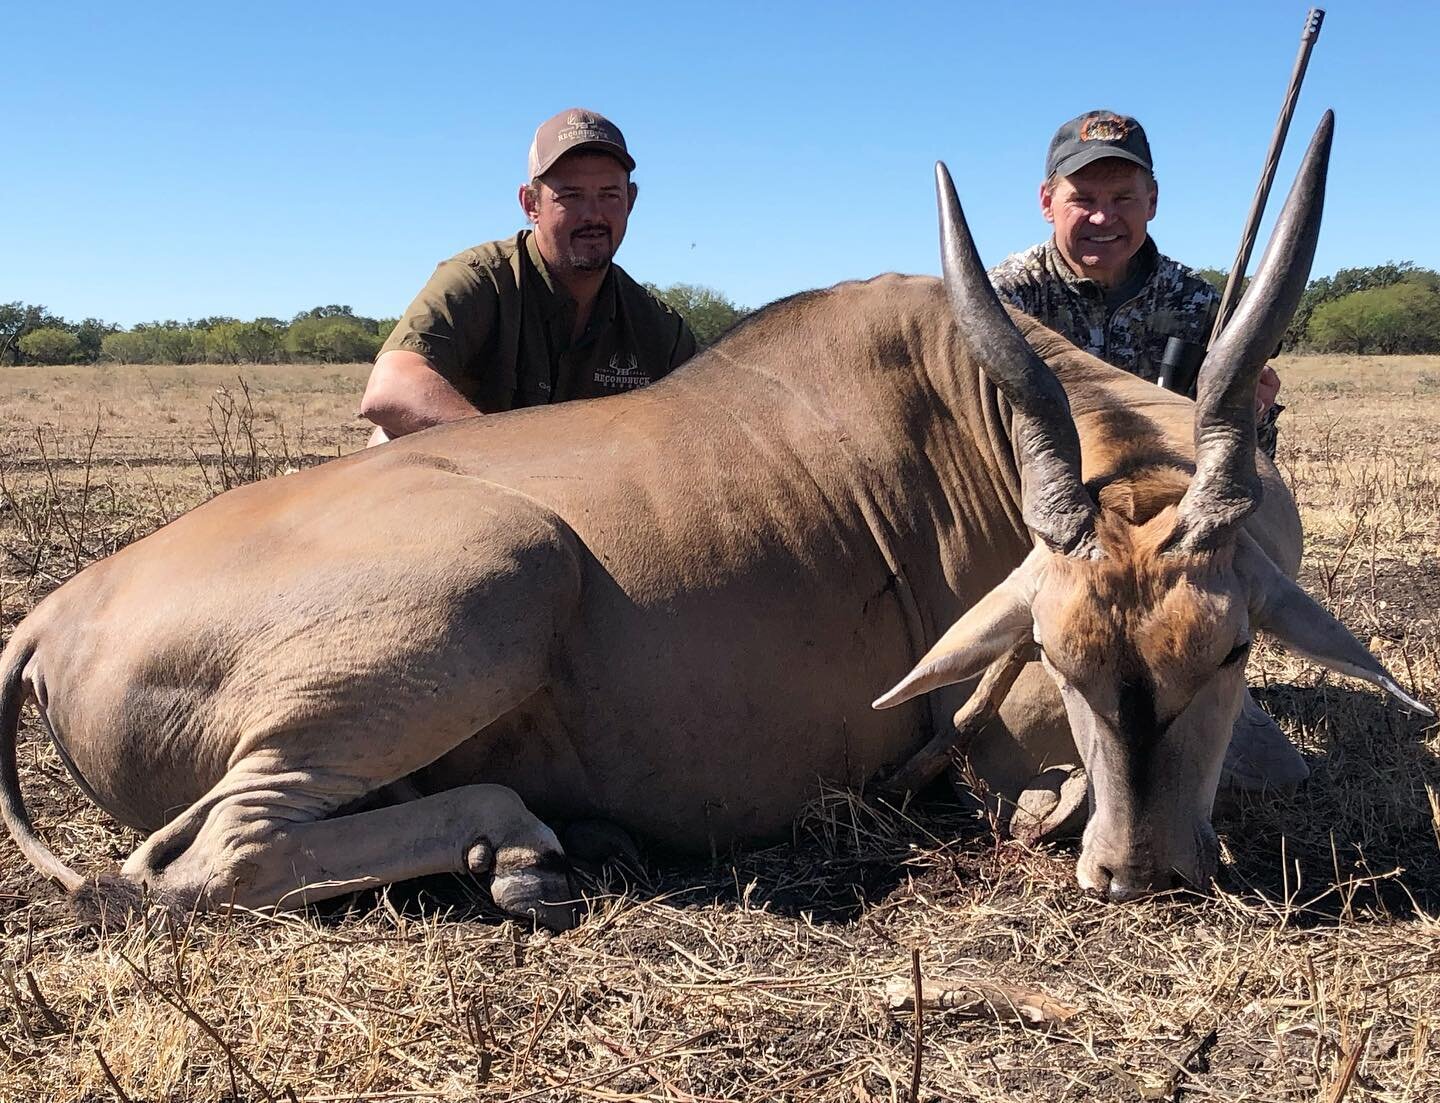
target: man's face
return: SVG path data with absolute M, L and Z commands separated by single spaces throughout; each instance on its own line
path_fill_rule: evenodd
M 1130 261 L 1146 240 L 1146 226 L 1156 213 L 1158 191 L 1151 175 L 1138 165 L 1112 157 L 1093 162 L 1049 187 L 1041 185 L 1040 198 L 1043 216 L 1054 225 L 1057 246 L 1074 271 L 1111 288 L 1124 280 Z
M 533 190 L 521 187 L 521 204 L 534 227 L 539 250 L 553 273 L 563 279 L 567 274 L 603 271 L 622 242 L 637 190 L 620 162 L 606 154 L 579 152 L 565 156 L 547 171 Z

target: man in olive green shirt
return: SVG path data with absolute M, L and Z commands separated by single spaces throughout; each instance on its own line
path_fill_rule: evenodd
M 623 238 L 638 189 L 629 176 L 635 166 L 619 128 L 602 116 L 577 108 L 558 114 L 538 127 L 529 154 L 529 182 L 519 188 L 519 201 L 532 228 L 506 239 L 479 245 L 441 263 L 385 342 L 368 381 L 360 412 L 378 426 L 371 444 L 477 414 L 634 390 L 661 378 L 696 352 L 695 338 L 682 318 L 611 261 Z

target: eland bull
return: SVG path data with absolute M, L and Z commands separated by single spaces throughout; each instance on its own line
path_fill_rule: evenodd
M 659 385 L 619 397 L 457 422 L 278 479 L 229 491 L 83 572 L 37 605 L 0 657 L 0 806 L 12 835 L 33 865 L 73 891 L 88 884 L 40 841 L 21 802 L 15 757 L 19 711 L 30 696 L 83 791 L 121 822 L 153 832 L 101 892 L 147 887 L 157 899 L 188 906 L 289 906 L 399 879 L 464 869 L 488 876 L 499 906 L 561 928 L 574 921 L 557 823 L 598 819 L 671 847 L 695 848 L 781 833 L 821 779 L 858 785 L 912 754 L 934 722 L 965 704 L 972 678 L 1036 641 L 1046 677 L 1001 710 L 1018 755 L 1062 707 L 1089 782 L 1090 817 L 1078 865 L 1081 885 L 1122 899 L 1182 879 L 1204 883 L 1217 861 L 1209 815 L 1257 627 L 1331 668 L 1371 681 L 1417 709 L 1367 651 L 1291 580 L 1301 551 L 1296 508 L 1268 461 L 1257 471 L 1251 393 L 1304 285 L 1317 236 L 1331 123 L 1319 129 L 1242 310 L 1208 358 L 1197 405 L 1112 369 L 1001 306 L 988 285 L 944 167 L 938 166 L 945 278 L 881 277 L 775 303 Z

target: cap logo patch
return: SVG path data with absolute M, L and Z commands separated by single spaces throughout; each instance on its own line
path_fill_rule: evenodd
M 612 132 L 593 115 L 582 111 L 575 111 L 568 114 L 565 126 L 556 133 L 555 140 L 562 145 L 578 142 L 602 142 L 617 144 Z
M 1081 125 L 1078 136 L 1081 141 L 1096 141 L 1117 142 L 1125 140 L 1133 128 L 1132 124 L 1126 119 L 1112 115 L 1099 115 L 1086 119 Z

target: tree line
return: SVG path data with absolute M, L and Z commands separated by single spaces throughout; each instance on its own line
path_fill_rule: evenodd
M 286 320 L 266 316 L 247 321 L 223 316 L 183 321 L 155 321 L 126 328 L 91 317 L 74 323 L 38 305 L 13 302 L 0 305 L 0 364 L 59 365 L 104 361 L 147 364 L 316 362 L 348 363 L 372 361 L 398 320 L 358 316 L 346 305 L 317 306 Z M 1287 351 L 1368 353 L 1440 353 L 1440 273 L 1406 261 L 1344 269 L 1309 282 L 1283 342 Z M 678 283 L 663 287 L 645 285 L 685 317 L 702 345 L 708 345 L 750 312 L 719 292 L 704 286 Z M 1227 273 L 1209 267 L 1198 272 L 1217 287 L 1222 287 Z
M 397 319 L 377 319 L 355 315 L 349 306 L 318 306 L 286 320 L 266 316 L 246 321 L 226 316 L 141 323 L 127 329 L 92 317 L 73 323 L 41 306 L 14 302 L 0 305 L 0 364 L 34 363 L 55 365 L 104 361 L 153 364 L 218 363 L 262 363 L 295 360 L 305 362 L 354 362 L 373 358 Z
M 399 319 L 359 316 L 347 305 L 318 306 L 285 320 L 267 316 L 246 321 L 226 316 L 142 323 L 126 328 L 91 317 L 74 323 L 40 305 L 13 302 L 0 304 L 0 365 L 32 364 L 53 365 L 93 363 L 103 361 L 132 364 L 245 363 L 350 363 L 372 361 Z M 667 287 L 646 286 L 685 317 L 702 345 L 710 343 L 749 312 L 713 289 L 679 282 Z
M 1440 353 L 1440 273 L 1405 260 L 1372 266 L 1339 269 L 1334 275 L 1311 279 L 1302 295 L 1281 347 L 1286 351 L 1301 351 L 1370 354 Z M 1219 289 L 1223 288 L 1228 272 L 1207 267 L 1198 272 Z

